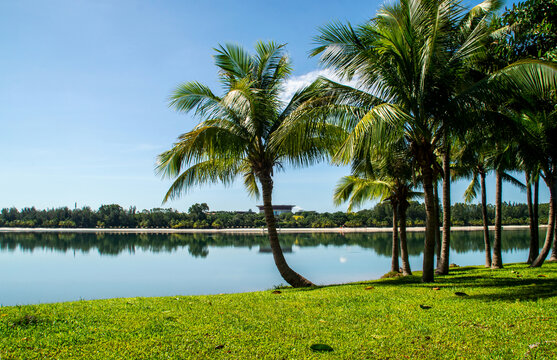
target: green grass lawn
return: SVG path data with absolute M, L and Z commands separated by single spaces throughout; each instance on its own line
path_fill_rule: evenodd
M 557 355 L 557 263 L 546 263 L 541 269 L 530 269 L 521 264 L 508 265 L 502 270 L 493 270 L 477 267 L 454 268 L 450 276 L 438 276 L 435 284 L 421 284 L 419 275 L 311 289 L 284 289 L 250 293 L 207 296 L 179 296 L 159 298 L 129 298 L 0 308 L 0 359 L 180 359 L 185 358 L 224 359 L 343 359 L 555 359 Z M 313 344 L 328 344 L 334 351 L 320 352 L 310 349 Z

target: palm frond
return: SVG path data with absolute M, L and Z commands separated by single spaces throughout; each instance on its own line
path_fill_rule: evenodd
M 334 193 L 333 199 L 335 204 L 338 205 L 345 201 L 349 201 L 348 211 L 352 211 L 352 209 L 359 207 L 364 203 L 370 200 L 379 199 L 382 201 L 390 197 L 391 195 L 392 184 L 386 181 L 373 179 L 364 179 L 353 176 L 345 176 L 338 183 Z
M 226 159 L 210 159 L 205 161 L 196 163 L 181 173 L 173 183 L 163 199 L 163 203 L 175 198 L 188 191 L 191 187 L 202 184 L 213 183 L 221 183 L 229 186 L 238 174 L 239 167 L 237 161 Z
M 400 138 L 400 130 L 406 122 L 411 121 L 412 117 L 396 105 L 385 103 L 373 108 L 362 117 L 346 139 L 335 155 L 333 160 L 339 164 L 346 164 L 350 162 L 358 146 L 364 142 L 367 141 L 380 151 L 387 148 Z
M 501 174 L 501 176 L 502 180 L 512 184 L 517 187 L 522 191 L 526 191 L 526 185 L 508 173 L 505 172 Z
M 195 110 L 196 115 L 202 116 L 208 112 L 222 110 L 222 106 L 220 103 L 220 98 L 213 94 L 211 90 L 203 84 L 196 82 L 189 82 L 181 85 L 174 91 L 170 98 L 170 106 L 173 107 L 178 111 L 189 112 L 187 111 Z
M 157 173 L 164 177 L 175 177 L 179 175 L 183 167 L 198 162 L 203 162 L 212 157 L 223 160 L 236 158 L 241 160 L 245 155 L 246 149 L 245 139 L 222 127 L 214 126 L 210 122 L 201 124 L 193 130 L 180 136 L 179 139 L 170 150 L 164 152 L 158 156 L 156 168 Z
M 244 166 L 242 170 L 243 174 L 244 185 L 250 196 L 256 198 L 257 200 L 260 196 L 260 193 L 259 188 L 257 184 L 255 173 L 250 169 L 248 164 L 248 166 Z
M 227 83 L 233 79 L 241 79 L 247 77 L 252 70 L 253 66 L 253 60 L 251 55 L 241 47 L 233 44 L 227 44 L 214 49 L 217 53 L 214 57 L 215 63 L 221 70 L 221 75 L 223 82 Z
M 473 179 L 465 190 L 464 195 L 464 199 L 466 203 L 470 203 L 471 202 L 476 198 L 478 193 L 480 190 L 480 181 L 479 183 L 478 178 L 477 174 L 471 178 Z

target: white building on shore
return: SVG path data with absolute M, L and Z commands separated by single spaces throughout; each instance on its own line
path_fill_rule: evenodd
M 294 205 L 273 205 L 273 211 L 274 215 L 279 215 L 285 213 L 292 213 L 292 209 L 296 206 Z M 264 213 L 264 206 L 262 205 L 257 205 L 260 214 Z

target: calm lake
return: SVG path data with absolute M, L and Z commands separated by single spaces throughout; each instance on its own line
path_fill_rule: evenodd
M 284 283 L 275 266 L 264 235 L 153 234 L 94 234 L 72 233 L 0 233 L 0 302 L 1 306 L 122 297 L 210 294 L 264 290 Z M 316 284 L 332 284 L 379 278 L 390 269 L 391 233 L 315 234 L 281 234 L 281 241 L 289 265 Z M 480 265 L 484 263 L 482 232 L 452 232 L 450 261 L 459 265 Z M 525 261 L 528 253 L 528 231 L 503 231 L 503 259 L 504 263 Z M 423 233 L 408 233 L 410 259 L 412 270 L 421 270 L 421 252 L 423 248 Z M 540 229 L 540 239 L 545 231 Z

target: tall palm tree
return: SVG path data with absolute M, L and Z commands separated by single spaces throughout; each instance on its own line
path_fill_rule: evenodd
M 443 138 L 449 131 L 454 119 L 449 104 L 463 86 L 462 74 L 468 66 L 483 50 L 483 44 L 489 32 L 486 23 L 492 11 L 500 5 L 499 1 L 485 1 L 467 13 L 457 0 L 401 0 L 394 4 L 385 4 L 371 21 L 355 28 L 350 25 L 332 24 L 321 29 L 321 33 L 316 39 L 318 46 L 311 54 L 316 55 L 320 54 L 322 63 L 335 69 L 342 78 L 359 80 L 360 87 L 349 100 L 354 104 L 368 109 L 366 115 L 350 126 L 353 130 L 349 142 L 359 142 L 367 128 L 379 126 L 402 130 L 411 150 L 413 158 L 420 168 L 427 217 L 424 247 L 422 282 L 432 282 L 434 277 L 435 220 L 433 188 L 434 173 L 439 170 L 435 151 L 441 146 Z M 379 141 L 389 142 L 389 137 Z
M 294 287 L 313 286 L 311 282 L 290 268 L 285 259 L 279 241 L 272 206 L 273 174 L 285 165 L 306 166 L 327 158 L 329 149 L 335 144 L 335 137 L 341 133 L 322 122 L 308 121 L 315 115 L 312 111 L 320 105 L 313 99 L 317 88 L 311 85 L 299 91 L 285 105 L 281 100 L 281 89 L 291 71 L 288 57 L 284 51 L 284 46 L 271 42 L 258 42 L 255 47 L 255 54 L 251 55 L 242 48 L 234 45 L 219 46 L 216 50 L 215 63 L 219 70 L 219 77 L 224 87 L 224 93 L 221 97 L 213 93 L 208 87 L 197 82 L 190 82 L 180 85 L 171 96 L 170 103 L 178 112 L 194 112 L 202 120 L 190 131 L 180 136 L 171 149 L 159 155 L 157 169 L 161 176 L 175 178 L 163 201 L 176 197 L 193 186 L 206 183 L 220 183 L 229 184 L 239 176 L 243 177 L 244 184 L 249 194 L 258 197 L 261 191 L 270 244 L 276 266 L 284 280 Z

